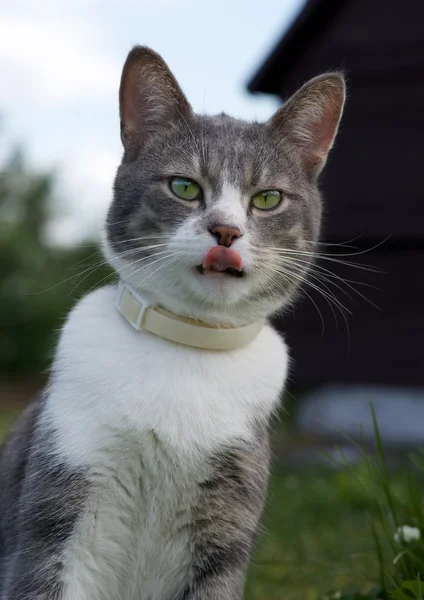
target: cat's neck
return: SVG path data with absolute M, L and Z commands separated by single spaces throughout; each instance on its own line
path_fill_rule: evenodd
M 238 326 L 225 326 L 212 324 L 196 318 L 179 315 L 165 309 L 159 305 L 150 303 L 145 297 L 128 284 L 120 281 L 117 288 L 116 307 L 123 317 L 138 331 L 145 330 L 170 341 L 188 346 L 211 350 L 235 350 L 249 345 L 260 333 L 264 323 L 263 319 Z

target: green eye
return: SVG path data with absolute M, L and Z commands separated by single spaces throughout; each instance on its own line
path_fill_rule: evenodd
M 267 190 L 259 193 L 252 197 L 252 205 L 256 208 L 262 210 L 267 210 L 272 209 L 279 205 L 281 201 L 281 192 L 277 190 Z
M 187 178 L 179 177 L 172 177 L 170 184 L 172 190 L 177 196 L 181 198 L 189 201 L 198 199 L 201 194 L 201 187 L 196 182 L 191 180 Z

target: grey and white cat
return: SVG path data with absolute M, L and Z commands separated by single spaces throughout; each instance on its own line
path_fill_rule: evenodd
M 224 330 L 231 336 L 250 324 L 258 324 L 255 336 L 248 344 L 224 350 L 199 348 L 131 327 L 115 307 L 116 286 L 106 286 L 85 296 L 71 312 L 62 330 L 47 390 L 23 414 L 3 449 L 0 461 L 0 600 L 234 600 L 242 598 L 246 570 L 265 499 L 270 458 L 268 428 L 285 382 L 288 360 L 285 344 L 265 319 L 291 302 L 309 270 L 320 228 L 321 199 L 316 182 L 337 131 L 344 101 L 344 79 L 338 74 L 325 74 L 308 82 L 265 124 L 249 123 L 224 115 L 195 115 L 163 58 L 148 48 L 133 48 L 123 68 L 120 91 L 121 134 L 125 152 L 118 170 L 104 234 L 104 254 L 119 276 L 152 307 L 160 307 L 171 320 L 209 328 L 218 338 Z

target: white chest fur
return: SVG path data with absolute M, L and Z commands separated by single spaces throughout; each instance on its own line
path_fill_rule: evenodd
M 64 599 L 119 598 L 126 600 L 165 597 L 173 585 L 186 575 L 189 558 L 184 526 L 190 507 L 196 501 L 197 483 L 207 476 L 207 458 L 224 445 L 251 437 L 251 424 L 255 418 L 268 418 L 275 407 L 286 376 L 287 354 L 282 339 L 267 325 L 250 347 L 228 352 L 199 350 L 168 342 L 148 333 L 134 331 L 114 309 L 114 288 L 107 287 L 96 291 L 82 300 L 72 313 L 63 330 L 55 362 L 54 373 L 45 414 L 57 432 L 56 450 L 71 467 L 83 467 L 88 470 L 92 491 L 90 507 L 79 524 L 75 543 L 67 555 L 69 587 Z

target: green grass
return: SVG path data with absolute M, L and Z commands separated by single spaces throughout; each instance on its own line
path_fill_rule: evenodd
M 375 415 L 371 405 L 375 432 L 375 450 L 372 456 L 361 446 L 363 461 L 352 467 L 340 452 L 337 470 L 314 470 L 291 473 L 277 466 L 272 477 L 268 502 L 263 523 L 264 527 L 248 578 L 247 600 L 337 600 L 370 600 L 375 599 L 424 600 L 424 586 L 421 582 L 424 578 L 424 505 L 423 498 L 424 450 L 417 451 L 403 470 L 396 473 L 388 469 Z M 420 538 L 407 540 L 402 533 L 394 537 L 400 527 L 403 532 L 406 525 Z
M 355 591 L 368 589 L 378 584 L 379 562 L 376 554 L 370 517 L 370 501 L 365 490 L 356 485 L 350 485 L 349 478 L 343 473 L 325 470 L 311 470 L 294 473 L 276 467 L 272 476 L 268 501 L 263 520 L 263 529 L 249 574 L 246 600 L 315 600 L 331 590 Z

